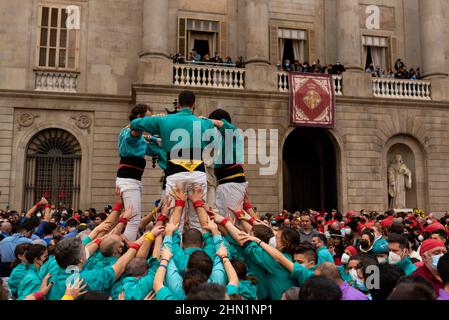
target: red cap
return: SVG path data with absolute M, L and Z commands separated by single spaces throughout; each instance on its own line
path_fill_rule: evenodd
M 351 253 L 351 256 L 357 255 L 357 253 L 358 253 L 356 248 L 353 246 L 348 246 L 344 249 L 347 250 Z
M 444 243 L 440 240 L 434 239 L 426 239 L 422 244 L 419 252 L 422 257 L 424 253 L 435 248 L 440 247 L 445 247 Z
M 435 222 L 425 227 L 424 232 L 427 232 L 432 233 L 433 231 L 440 230 L 445 230 L 445 228 L 442 224 L 438 222 Z
M 351 210 L 347 212 L 347 217 L 349 218 L 355 214 L 357 213 L 353 210 Z

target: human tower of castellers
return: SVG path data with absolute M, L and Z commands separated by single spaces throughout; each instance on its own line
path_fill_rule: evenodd
M 8 209 L 0 212 L 1 224 L 0 246 L 1 276 L 0 299 L 37 300 L 306 300 L 378 300 L 449 299 L 449 256 L 447 252 L 449 214 L 439 219 L 417 209 L 411 212 L 392 210 L 384 212 L 319 212 L 312 210 L 291 213 L 284 210 L 275 215 L 259 213 L 252 204 L 238 145 L 239 132 L 227 111 L 220 109 L 213 111 L 208 118 L 194 116 L 195 96 L 190 90 L 179 94 L 176 109 L 160 115 L 154 115 L 150 106 L 137 104 L 129 117 L 129 125 L 122 129 L 118 138 L 119 163 L 116 178 L 115 203 L 98 214 L 94 208 L 83 211 L 56 206 L 43 197 L 26 212 L 19 213 Z M 141 181 L 146 165 L 147 154 L 164 172 L 163 193 L 150 214 L 141 215 Z M 196 142 L 194 130 L 200 130 L 200 137 L 209 130 L 216 141 L 208 159 L 202 153 L 210 144 L 206 141 Z M 225 136 L 231 130 L 237 138 L 226 141 Z M 180 132 L 178 139 L 171 139 L 172 132 Z M 208 187 L 213 179 L 216 188 Z

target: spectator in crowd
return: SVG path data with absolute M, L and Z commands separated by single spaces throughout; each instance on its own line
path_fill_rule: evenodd
M 319 234 L 317 230 L 312 227 L 312 223 L 310 215 L 306 213 L 304 213 L 300 215 L 301 227 L 299 230 L 300 242 L 306 242 L 310 244 L 312 243 L 312 237 Z
M 444 287 L 439 289 L 438 296 L 438 300 L 449 300 L 449 253 L 445 253 L 439 260 L 438 262 L 437 269 L 439 275 L 443 283 Z

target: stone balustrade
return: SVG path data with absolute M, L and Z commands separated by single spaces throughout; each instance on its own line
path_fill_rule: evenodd
M 373 95 L 376 97 L 386 98 L 403 99 L 426 100 L 431 100 L 430 82 L 426 81 L 416 80 L 405 80 L 401 79 L 381 78 L 373 78 Z
M 243 90 L 245 87 L 245 69 L 241 68 L 211 66 L 186 64 L 174 64 L 173 69 L 173 85 L 180 86 L 205 87 L 214 88 Z
M 78 73 L 71 72 L 49 71 L 41 71 L 35 70 L 35 90 L 39 91 L 60 92 L 73 93 L 77 92 Z
M 289 90 L 288 77 L 288 72 L 278 72 L 278 88 L 280 92 L 288 92 Z M 342 75 L 333 75 L 334 82 L 334 86 L 335 94 L 337 95 L 341 95 L 343 94 L 342 89 Z

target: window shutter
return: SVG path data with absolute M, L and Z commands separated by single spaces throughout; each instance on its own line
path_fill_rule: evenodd
M 186 27 L 186 19 L 184 18 L 179 18 L 178 21 L 178 48 L 177 52 L 183 54 L 187 59 L 186 44 L 186 37 L 187 39 L 186 32 L 187 34 Z
M 270 25 L 270 58 L 271 64 L 275 65 L 276 64 L 280 61 L 282 57 L 279 57 L 279 43 L 278 45 L 279 40 L 278 33 L 278 29 L 276 25 Z
M 219 46 L 220 56 L 224 59 L 228 56 L 227 52 L 228 34 L 227 23 L 223 21 L 221 22 L 220 23 L 220 33 L 219 37 L 220 41 Z

